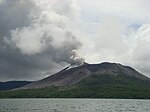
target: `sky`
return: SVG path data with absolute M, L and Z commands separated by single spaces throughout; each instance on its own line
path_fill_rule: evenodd
M 73 67 L 83 64 L 84 61 L 90 63 L 112 62 L 130 66 L 134 68 L 145 75 L 150 77 L 150 50 L 149 52 L 150 44 L 150 15 L 149 11 L 150 0 L 111 0 L 113 1 L 107 0 L 45 0 L 41 1 L 37 0 L 0 0 L 0 81 L 17 80 L 38 80 L 57 72 L 70 64 Z

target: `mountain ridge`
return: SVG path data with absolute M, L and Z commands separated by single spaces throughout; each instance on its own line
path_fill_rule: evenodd
M 91 64 L 85 63 L 82 65 L 77 67 L 71 68 L 66 67 L 62 70 L 57 73 L 50 76 L 41 80 L 37 81 L 22 87 L 8 91 L 0 91 L 0 98 L 117 98 L 122 99 L 120 98 L 127 99 L 150 99 L 150 78 L 147 77 L 143 75 L 131 67 L 122 65 L 117 63 L 112 63 L 104 62 L 106 63 L 95 64 Z
M 8 81 L 4 82 L 0 82 L 0 91 L 3 91 L 15 89 L 26 85 L 32 83 L 31 81 Z
M 134 69 L 131 67 L 122 65 L 118 63 L 114 63 L 104 62 L 103 63 L 97 64 L 91 64 L 85 63 L 82 65 L 77 67 L 71 68 L 67 67 L 59 72 L 41 80 L 37 81 L 23 87 L 19 88 L 20 89 L 34 89 L 43 88 L 51 86 L 71 86 L 76 84 L 81 81 L 81 80 L 94 74 L 98 74 L 102 75 L 106 74 L 111 75 L 117 76 L 116 75 L 120 74 L 131 77 L 134 77 L 141 80 L 150 82 L 150 78 L 147 77 L 138 72 Z

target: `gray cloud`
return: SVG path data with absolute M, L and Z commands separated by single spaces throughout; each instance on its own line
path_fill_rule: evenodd
M 0 80 L 12 80 L 16 79 L 25 80 L 35 80 L 40 79 L 63 68 L 69 64 L 73 65 L 77 65 L 83 63 L 84 59 L 78 54 L 78 52 L 84 56 L 87 62 L 94 63 L 105 61 L 116 62 L 131 66 L 135 68 L 144 74 L 149 76 L 150 72 L 149 67 L 150 69 L 150 54 L 148 50 L 150 43 L 150 33 L 149 18 L 150 18 L 148 2 L 139 0 L 134 0 L 132 1 L 128 0 L 123 2 L 118 0 L 113 1 L 111 4 L 109 0 L 100 0 L 93 1 L 81 0 L 60 0 L 46 0 L 42 1 L 38 0 L 0 0 Z M 80 9 L 76 3 L 74 3 L 78 1 L 82 7 L 82 12 Z M 81 11 L 82 16 L 78 16 L 80 11 Z M 74 28 L 77 31 L 73 31 Z
M 92 63 L 103 62 L 105 61 L 122 63 L 122 64 L 131 66 L 132 67 L 136 69 L 145 75 L 150 76 L 150 51 L 149 53 L 148 49 L 150 46 L 150 24 L 146 24 L 140 25 L 136 28 L 129 23 L 123 22 L 122 18 L 114 15 L 105 16 L 109 14 L 107 14 L 101 18 L 97 32 L 96 36 L 92 38 L 89 37 L 88 41 L 87 41 L 85 36 L 82 41 L 85 42 L 82 48 L 82 52 L 84 52 L 85 56 L 84 54 L 85 59 Z M 88 49 L 86 49 L 87 47 L 88 45 Z
M 133 65 L 137 68 L 143 73 L 144 73 L 149 76 L 150 76 L 150 53 L 148 49 L 150 48 L 150 25 L 148 24 L 144 24 L 146 25 L 142 25 L 137 31 L 134 36 L 133 42 L 134 41 L 133 43 L 132 41 L 132 50 L 131 55 L 132 65 Z
M 69 26 L 70 22 L 75 17 L 71 14 L 78 14 L 78 7 L 74 2 L 69 0 L 65 0 L 61 7 L 61 9 L 57 8 L 57 3 L 60 0 L 53 1 L 47 0 L 43 1 L 33 0 L 16 0 L 12 1 L 6 0 L 2 0 L 0 3 L 0 16 L 1 14 L 0 23 L 0 80 L 11 80 L 15 79 L 26 80 L 36 80 L 44 77 L 44 74 L 48 72 L 54 72 L 59 69 L 69 64 L 74 65 L 83 63 L 84 59 L 82 57 L 78 56 L 77 51 L 82 45 L 81 42 L 77 38 L 72 32 Z M 68 8 L 63 10 L 66 6 Z M 44 4 L 49 4 L 48 6 Z

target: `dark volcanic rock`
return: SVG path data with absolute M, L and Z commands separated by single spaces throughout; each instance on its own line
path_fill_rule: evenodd
M 28 89 L 43 88 L 51 86 L 69 86 L 74 85 L 81 81 L 83 79 L 90 76 L 95 75 L 111 75 L 116 76 L 121 75 L 127 77 L 133 77 L 143 81 L 150 82 L 150 79 L 147 77 L 138 72 L 134 69 L 128 66 L 124 66 L 120 64 L 115 63 L 111 63 L 105 62 L 106 63 L 96 64 L 92 64 L 84 63 L 83 65 L 73 68 L 66 67 L 66 68 L 59 72 L 46 78 L 35 82 L 20 88 L 18 89 Z

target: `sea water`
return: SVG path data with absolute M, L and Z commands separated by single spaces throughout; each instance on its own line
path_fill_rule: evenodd
M 125 99 L 0 99 L 0 112 L 150 112 L 150 100 L 143 100 Z

